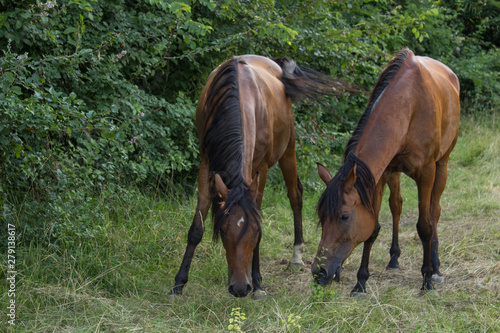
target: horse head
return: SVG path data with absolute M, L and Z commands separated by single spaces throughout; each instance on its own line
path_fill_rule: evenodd
M 320 177 L 325 183 L 327 187 L 320 200 L 318 208 L 322 230 L 322 234 L 317 253 L 312 265 L 311 270 L 316 282 L 324 286 L 334 279 L 339 282 L 342 264 L 357 246 L 368 239 L 374 231 L 376 223 L 376 218 L 366 201 L 365 195 L 358 192 L 360 181 L 357 185 L 356 162 L 350 167 L 341 172 L 341 169 L 334 178 L 324 166 L 318 164 L 318 172 Z
M 241 188 L 228 189 L 219 174 L 215 174 L 215 187 L 219 196 L 222 201 L 220 204 L 220 219 L 218 223 L 218 231 L 224 247 L 226 251 L 226 256 L 228 267 L 228 289 L 231 294 L 237 297 L 243 297 L 252 291 L 252 268 L 253 254 L 261 239 L 260 217 L 256 208 L 255 202 L 257 193 L 258 184 L 258 176 L 254 177 L 250 188 L 242 191 Z

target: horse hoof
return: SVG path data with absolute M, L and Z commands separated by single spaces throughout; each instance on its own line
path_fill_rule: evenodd
M 261 300 L 267 298 L 267 293 L 264 291 L 260 289 L 258 289 L 253 293 L 252 298 L 254 300 Z
M 420 292 L 420 296 L 424 296 L 433 297 L 438 295 L 438 292 L 434 289 L 421 289 Z
M 433 282 L 440 284 L 444 284 L 445 281 L 444 276 L 436 274 L 433 274 L 431 278 Z
M 175 301 L 177 299 L 182 296 L 182 288 L 176 288 L 174 287 L 167 296 L 167 300 L 171 301 Z
M 297 272 L 304 267 L 304 265 L 303 261 L 298 262 L 294 262 L 290 261 L 287 268 L 292 271 L 295 272 Z
M 365 292 L 353 291 L 351 291 L 350 296 L 353 297 L 363 297 L 369 295 Z
M 387 265 L 386 270 L 393 271 L 400 271 L 400 270 L 399 266 L 395 267 L 388 266 Z

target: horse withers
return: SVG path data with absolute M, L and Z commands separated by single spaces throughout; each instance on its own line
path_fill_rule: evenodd
M 228 289 L 233 296 L 242 297 L 254 290 L 254 298 L 262 294 L 259 261 L 259 243 L 262 236 L 260 210 L 268 169 L 278 162 L 285 181 L 294 218 L 294 249 L 291 264 L 299 267 L 303 266 L 302 257 L 304 246 L 302 226 L 302 186 L 298 177 L 296 161 L 294 119 L 292 108 L 292 99 L 318 96 L 318 94 L 331 94 L 337 82 L 329 77 L 318 72 L 299 66 L 289 58 L 272 59 L 254 55 L 233 56 L 212 72 L 200 95 L 196 115 L 196 126 L 201 145 L 201 162 L 198 179 L 198 201 L 193 221 L 189 230 L 187 246 L 171 295 L 180 295 L 188 279 L 188 274 L 195 249 L 201 240 L 204 232 L 204 223 L 211 205 L 214 224 L 214 240 L 221 238 L 225 249 L 228 266 Z
M 417 229 L 423 248 L 423 264 L 421 270 L 423 277 L 422 290 L 434 289 L 432 281 L 443 282 L 439 269 L 437 224 L 441 213 L 440 198 L 446 185 L 448 158 L 457 141 L 460 115 L 459 84 L 457 77 L 447 66 L 431 58 L 416 56 L 408 49 L 401 50 L 382 72 L 370 96 L 367 107 L 347 146 L 344 156 L 344 163 L 333 178 L 325 167 L 318 165 L 318 173 L 327 186 L 318 203 L 319 220 L 322 227 L 322 234 L 317 254 L 311 268 L 316 281 L 321 285 L 325 285 L 333 279 L 340 279 L 341 265 L 358 244 L 364 242 L 361 264 L 357 276 L 357 282 L 351 294 L 366 293 L 366 282 L 369 276 L 368 267 L 370 252 L 380 228 L 378 218 L 384 186 L 388 183 L 392 194 L 389 199 L 393 220 L 393 243 L 391 247 L 391 260 L 387 268 L 398 268 L 399 247 L 397 234 L 402 202 L 399 185 L 401 171 L 416 181 L 418 190 L 419 210 Z

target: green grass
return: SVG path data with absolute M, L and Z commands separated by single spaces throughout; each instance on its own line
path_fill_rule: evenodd
M 75 239 L 71 248 L 57 243 L 49 246 L 42 242 L 16 248 L 17 271 L 16 292 L 17 317 L 15 329 L 8 326 L 5 315 L 1 316 L 0 327 L 21 332 L 227 332 L 233 309 L 238 308 L 246 315 L 241 327 L 244 332 L 470 332 L 495 332 L 500 330 L 500 218 L 500 124 L 497 116 L 467 117 L 462 119 L 460 139 L 450 159 L 448 184 L 442 199 L 442 214 L 439 227 L 441 267 L 447 282 L 428 295 L 420 294 L 421 278 L 420 271 L 422 251 L 416 230 L 417 210 L 416 186 L 406 177 L 402 177 L 404 202 L 400 238 L 402 253 L 400 261 L 401 271 L 391 272 L 384 270 L 388 261 L 391 234 L 390 213 L 385 199 L 381 213 L 382 231 L 372 250 L 370 266 L 371 276 L 367 284 L 369 295 L 353 299 L 348 295 L 354 285 L 361 255 L 360 245 L 345 263 L 341 282 L 322 288 L 313 285 L 309 267 L 316 252 L 321 232 L 317 227 L 315 208 L 322 186 L 312 166 L 307 174 L 301 176 L 305 183 L 304 206 L 304 230 L 307 247 L 304 256 L 306 267 L 296 273 L 287 271 L 285 261 L 291 256 L 293 237 L 292 216 L 278 170 L 272 170 L 263 205 L 263 238 L 261 244 L 261 267 L 264 287 L 268 294 L 267 299 L 255 301 L 250 298 L 236 299 L 227 292 L 227 267 L 223 246 L 211 240 L 211 222 L 207 221 L 204 239 L 197 249 L 184 295 L 172 301 L 167 297 L 180 264 L 186 243 L 186 237 L 196 204 L 194 197 L 186 197 L 174 192 L 165 200 L 138 195 L 134 197 L 105 197 L 96 202 L 95 209 L 101 211 L 103 219 L 94 221 L 94 232 Z M 0 286 L 2 304 L 8 304 L 6 285 Z M 2 278 L 7 275 L 2 264 Z

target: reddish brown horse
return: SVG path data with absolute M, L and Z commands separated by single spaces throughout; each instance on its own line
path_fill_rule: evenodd
M 195 249 L 201 240 L 204 232 L 204 222 L 211 204 L 214 223 L 214 239 L 221 238 L 226 252 L 229 280 L 229 292 L 238 297 L 243 297 L 253 290 L 256 297 L 262 294 L 259 264 L 259 243 L 261 239 L 261 222 L 259 213 L 269 168 L 278 161 L 285 181 L 291 206 L 293 211 L 295 232 L 294 251 L 291 264 L 299 266 L 304 265 L 301 258 L 304 247 L 302 227 L 302 188 L 297 172 L 295 145 L 294 118 L 292 110 L 291 98 L 311 97 L 332 90 L 335 81 L 325 75 L 296 65 L 294 61 L 288 58 L 272 59 L 253 55 L 232 57 L 213 71 L 200 95 L 197 109 L 196 124 L 201 146 L 201 162 L 198 180 L 198 203 L 193 221 L 189 230 L 187 246 L 171 295 L 180 294 L 188 279 L 188 273 Z
M 408 48 L 398 53 L 381 74 L 370 97 L 367 108 L 347 146 L 344 157 L 344 163 L 334 177 L 322 166 L 318 166 L 319 176 L 328 186 L 318 202 L 318 213 L 322 229 L 322 235 L 316 258 L 312 265 L 312 272 L 318 284 L 325 285 L 334 278 L 339 279 L 342 264 L 358 244 L 364 242 L 361 265 L 357 275 L 357 283 L 352 292 L 353 295 L 366 292 L 365 284 L 369 276 L 368 267 L 370 251 L 380 229 L 378 218 L 384 186 L 387 182 L 391 189 L 390 203 L 394 224 L 393 243 L 389 268 L 398 268 L 399 248 L 397 244 L 397 231 L 402 202 L 399 187 L 400 172 L 404 172 L 416 182 L 418 188 L 419 210 L 417 229 L 423 248 L 423 263 L 421 271 L 423 276 L 423 290 L 433 289 L 432 280 L 443 281 L 439 268 L 437 226 L 441 211 L 440 198 L 445 187 L 447 176 L 447 165 L 450 154 L 457 140 L 460 115 L 459 82 L 456 75 L 446 66 L 432 58 L 415 56 Z

